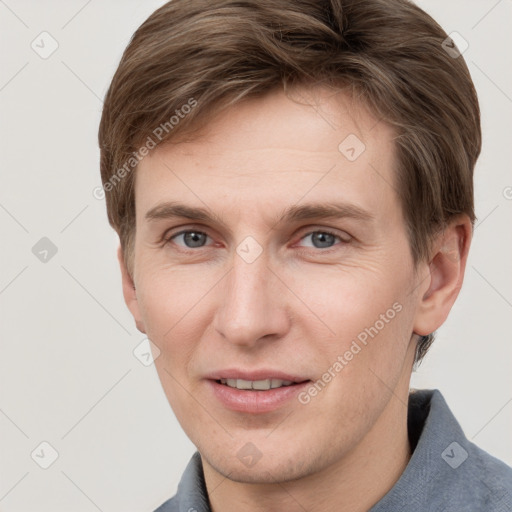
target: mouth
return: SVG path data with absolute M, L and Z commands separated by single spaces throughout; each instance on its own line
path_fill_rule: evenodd
M 216 380 L 217 383 L 228 386 L 228 387 L 240 390 L 263 391 L 267 391 L 271 389 L 275 389 L 283 387 L 287 387 L 307 381 L 295 382 L 290 380 L 286 380 L 274 378 L 266 378 L 268 379 L 256 380 L 234 379 L 220 379 Z
M 228 409 L 239 412 L 252 413 L 260 413 L 273 411 L 287 404 L 292 403 L 292 399 L 312 381 L 310 379 L 288 375 L 281 372 L 245 372 L 227 371 L 220 374 L 210 375 L 208 380 L 215 399 Z

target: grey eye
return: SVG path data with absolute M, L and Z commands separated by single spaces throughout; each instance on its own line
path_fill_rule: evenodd
M 336 239 L 340 239 L 340 237 L 331 233 L 322 231 L 316 231 L 308 234 L 303 237 L 302 240 L 306 239 L 311 236 L 312 247 L 320 249 L 324 248 L 328 248 L 332 247 L 335 243 Z
M 190 248 L 195 248 L 202 247 L 206 242 L 208 235 L 202 232 L 198 231 L 184 231 L 173 236 L 172 239 L 175 239 L 179 237 L 183 237 L 185 247 Z M 177 245 L 182 245 L 181 243 Z

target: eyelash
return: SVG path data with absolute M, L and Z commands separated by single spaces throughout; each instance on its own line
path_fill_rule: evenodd
M 169 234 L 165 233 L 162 238 L 163 246 L 170 244 L 174 238 L 191 232 L 196 233 L 203 234 L 210 238 L 207 233 L 198 229 L 193 229 L 189 228 L 178 232 Z M 301 236 L 300 241 L 313 234 L 318 233 L 326 234 L 336 238 L 341 242 L 338 245 L 345 245 L 351 242 L 344 239 L 338 234 L 325 228 L 323 229 L 318 229 L 310 231 Z M 312 247 L 299 247 L 299 252 L 310 252 L 311 250 L 325 254 L 329 254 L 339 249 L 339 246 L 333 246 L 325 249 Z M 178 244 L 177 246 L 182 253 L 194 253 L 201 249 L 208 247 L 209 246 L 204 246 L 196 248 L 187 248 Z

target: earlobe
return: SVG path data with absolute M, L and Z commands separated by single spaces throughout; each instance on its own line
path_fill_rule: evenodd
M 117 252 L 122 278 L 122 285 L 124 300 L 134 319 L 137 329 L 144 334 L 146 333 L 145 327 L 141 315 L 134 281 L 127 268 L 121 246 L 119 246 Z
M 432 256 L 428 268 L 428 286 L 419 300 L 414 327 L 414 333 L 423 336 L 430 334 L 439 328 L 445 321 L 461 289 L 471 240 L 472 228 L 470 219 L 464 214 L 456 218 L 437 236 L 432 245 Z

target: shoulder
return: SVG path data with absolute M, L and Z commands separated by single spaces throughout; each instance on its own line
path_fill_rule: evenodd
M 512 511 L 512 468 L 467 440 L 465 448 L 467 455 L 467 460 L 460 467 L 461 471 L 458 480 L 463 483 L 462 487 L 468 498 L 468 503 L 472 503 L 472 510 L 485 510 L 491 512 Z
M 419 444 L 420 450 L 423 450 L 423 462 L 430 467 L 429 476 L 431 480 L 429 487 L 431 491 L 431 502 L 437 502 L 440 511 L 454 509 L 460 512 L 473 512 L 477 511 L 496 512 L 512 511 L 512 468 L 480 448 L 466 437 L 440 392 L 436 390 L 430 394 L 429 413 L 422 436 L 424 442 Z
M 154 512 L 179 512 L 179 504 L 176 495 L 168 500 L 156 509 L 155 510 Z
M 420 390 L 410 395 L 410 401 L 408 429 L 413 441 L 413 451 L 410 461 L 401 477 L 391 490 L 372 508 L 370 512 L 404 512 L 408 510 L 420 510 L 424 512 L 512 512 L 512 468 L 489 454 L 467 439 L 440 392 L 436 390 Z
M 432 403 L 440 421 L 436 433 L 441 437 L 445 437 L 443 443 L 445 447 L 441 453 L 443 471 L 438 468 L 439 477 L 446 486 L 447 491 L 454 494 L 454 503 L 465 504 L 467 508 L 461 508 L 461 510 L 512 511 L 512 468 L 488 453 L 469 440 L 465 435 L 439 392 L 434 392 L 432 396 Z

